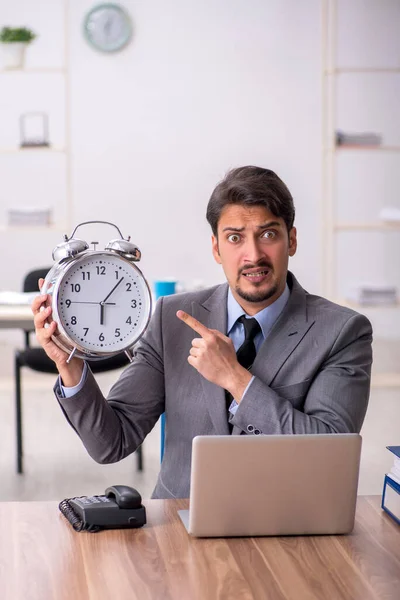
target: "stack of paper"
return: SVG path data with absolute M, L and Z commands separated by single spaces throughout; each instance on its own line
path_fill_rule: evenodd
M 348 291 L 347 295 L 347 299 L 358 304 L 365 305 L 393 305 L 398 303 L 398 296 L 397 287 L 389 285 L 367 284 L 361 284 Z
M 382 221 L 391 222 L 396 222 L 394 223 L 400 222 L 400 208 L 389 206 L 382 208 L 379 214 L 379 216 Z
M 26 292 L 4 291 L 0 291 L 0 304 L 5 305 L 30 305 L 35 297 L 39 294 L 39 290 L 36 292 Z
M 394 463 L 389 473 L 385 475 L 381 506 L 396 522 L 400 524 L 400 446 L 389 446 L 387 447 L 395 456 Z
M 382 136 L 383 135 L 371 132 L 357 133 L 347 133 L 340 131 L 336 131 L 336 144 L 339 146 L 377 146 L 382 144 Z

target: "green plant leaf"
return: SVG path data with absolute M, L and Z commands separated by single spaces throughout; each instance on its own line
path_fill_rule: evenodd
M 3 27 L 0 32 L 0 43 L 25 42 L 30 42 L 34 40 L 37 36 L 32 30 L 25 28 L 19 28 Z

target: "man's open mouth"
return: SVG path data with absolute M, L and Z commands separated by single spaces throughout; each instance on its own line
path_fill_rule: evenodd
M 262 277 L 268 275 L 269 271 L 268 269 L 262 269 L 264 270 L 259 270 L 252 272 L 247 272 L 241 273 L 245 276 L 249 278 L 255 278 Z

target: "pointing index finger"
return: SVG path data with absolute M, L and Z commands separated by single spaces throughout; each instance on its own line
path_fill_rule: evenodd
M 197 333 L 203 338 L 207 338 L 211 333 L 210 329 L 209 329 L 199 321 L 193 317 L 182 310 L 178 310 L 176 314 L 177 317 L 184 322 Z

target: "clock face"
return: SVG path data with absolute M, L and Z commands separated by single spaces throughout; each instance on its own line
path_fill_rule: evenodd
M 93 353 L 104 354 L 121 351 L 132 346 L 146 328 L 150 316 L 151 302 L 149 289 L 143 275 L 133 264 L 117 255 L 97 252 L 87 254 L 73 263 L 61 280 L 58 288 L 56 302 L 59 323 L 63 332 L 78 347 Z
M 102 4 L 92 9 L 85 18 L 84 27 L 84 32 L 87 39 L 93 47 L 104 52 L 113 52 L 122 49 L 130 40 L 132 33 L 132 27 L 130 19 L 128 15 L 123 8 L 115 4 Z

